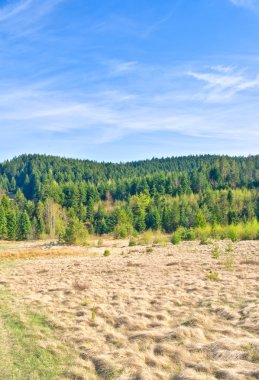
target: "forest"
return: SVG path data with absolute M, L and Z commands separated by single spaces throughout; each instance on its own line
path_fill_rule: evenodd
M 259 155 L 244 157 L 236 157 L 209 155 L 164 158 L 122 163 L 108 163 L 65 158 L 43 155 L 22 155 L 0 165 L 0 239 L 17 240 L 51 238 L 70 243 L 79 243 L 84 241 L 89 234 L 110 234 L 118 238 L 134 236 L 148 230 L 159 231 L 173 235 L 175 242 L 182 239 L 191 240 L 211 236 L 216 238 L 247 239 L 259 239 L 259 233 Z

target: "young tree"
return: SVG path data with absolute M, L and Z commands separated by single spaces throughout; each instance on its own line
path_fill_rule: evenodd
M 20 215 L 20 217 L 18 223 L 18 239 L 21 240 L 25 240 L 28 238 L 29 234 L 31 231 L 31 225 L 29 217 L 27 212 L 25 211 L 23 211 Z
M 81 222 L 79 220 L 76 216 L 72 215 L 70 215 L 68 222 L 63 238 L 64 242 L 70 244 L 82 244 L 86 242 L 87 241 L 88 233 L 86 228 L 84 224 Z

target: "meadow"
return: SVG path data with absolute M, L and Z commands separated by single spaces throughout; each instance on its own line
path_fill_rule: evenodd
M 205 245 L 197 241 L 186 241 L 171 245 L 168 237 L 160 235 L 152 236 L 146 233 L 139 239 L 116 240 L 109 238 L 90 240 L 88 246 L 77 247 L 59 244 L 53 241 L 19 242 L 0 242 L 0 249 L 0 368 L 3 379 L 62 379 L 95 380 L 99 379 L 136 380 L 209 380 L 224 379 L 231 380 L 258 379 L 259 346 L 258 327 L 259 318 L 258 307 L 258 289 L 259 241 L 208 240 Z

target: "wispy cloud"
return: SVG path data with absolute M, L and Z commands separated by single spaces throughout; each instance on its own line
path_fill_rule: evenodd
M 114 142 L 119 139 L 123 139 L 130 135 L 135 135 L 141 133 L 177 133 L 191 137 L 222 139 L 231 142 L 255 143 L 259 136 L 259 111 L 257 105 L 258 96 L 253 97 L 249 102 L 245 92 L 252 88 L 259 87 L 259 78 L 250 81 L 241 74 L 234 73 L 223 75 L 219 73 L 198 73 L 194 71 L 187 74 L 201 86 L 192 90 L 199 92 L 200 96 L 188 99 L 188 90 L 185 91 L 186 98 L 181 98 L 181 93 L 177 90 L 170 92 L 162 90 L 159 98 L 158 94 L 151 95 L 148 83 L 141 93 L 122 92 L 114 89 L 85 93 L 83 98 L 79 98 L 76 92 L 70 93 L 66 91 L 55 91 L 41 85 L 22 88 L 10 87 L 8 91 L 0 90 L 0 129 L 4 131 L 10 124 L 13 134 L 16 130 L 16 138 L 18 142 L 20 134 L 30 134 L 32 130 L 40 136 L 51 136 L 55 134 L 75 140 L 77 133 L 79 137 L 78 144 L 91 144 L 100 145 Z M 229 91 L 233 93 L 242 92 L 243 96 L 239 102 L 230 103 L 226 106 L 224 101 L 208 102 L 207 88 L 203 88 L 202 81 L 215 94 L 220 98 L 220 90 L 224 93 Z M 4 134 L 9 133 L 8 128 Z
M 236 71 L 228 67 L 220 66 L 219 68 L 217 65 L 215 69 L 208 72 L 199 72 L 189 71 L 187 75 L 197 80 L 205 83 L 204 91 L 207 101 L 218 102 L 220 103 L 233 97 L 237 94 L 244 91 L 250 90 L 259 89 L 259 77 L 258 73 L 255 77 L 250 77 L 246 76 L 242 71 Z
M 257 9 L 255 8 L 259 6 L 259 1 L 257 0 L 228 0 L 234 5 L 240 7 L 244 7 L 250 9 Z
M 138 65 L 138 62 L 136 61 L 126 61 L 110 60 L 112 61 L 104 62 L 105 66 L 108 66 L 109 70 L 109 75 L 114 76 L 118 76 L 130 73 L 137 69 Z
M 33 1 L 34 0 L 24 0 L 14 4 L 10 4 L 0 8 L 0 22 L 2 22 L 10 19 L 14 17 L 15 17 L 23 12 L 24 12 L 32 5 Z
M 44 18 L 48 14 L 60 3 L 65 0 L 20 0 L 0 8 L 0 30 L 7 34 L 22 36 L 27 34 L 38 29 L 41 27 L 40 20 Z

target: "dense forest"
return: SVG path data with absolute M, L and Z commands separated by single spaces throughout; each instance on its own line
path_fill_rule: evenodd
M 0 164 L 0 239 L 19 240 L 48 237 L 70 242 L 81 241 L 88 233 L 105 234 L 112 234 L 117 237 L 126 237 L 148 230 L 160 230 L 167 233 L 178 231 L 187 238 L 195 237 L 195 231 L 208 228 L 212 231 L 220 230 L 219 226 L 233 226 L 252 224 L 257 226 L 254 233 L 250 238 L 258 238 L 259 202 L 258 190 L 259 180 L 259 155 L 246 157 L 235 157 L 208 155 L 155 159 L 125 163 L 102 163 L 86 160 L 80 160 L 41 155 L 23 155 Z M 230 233 L 235 238 L 233 227 Z

